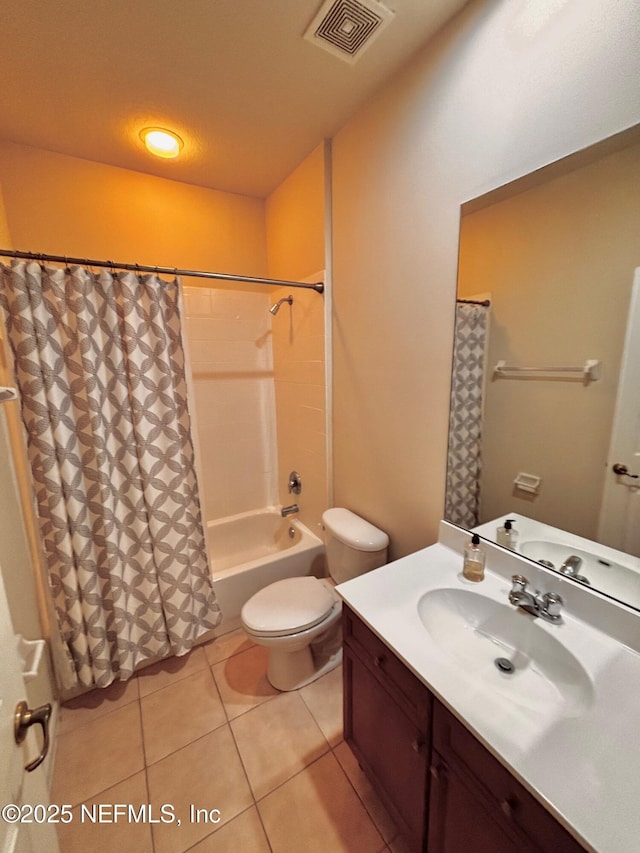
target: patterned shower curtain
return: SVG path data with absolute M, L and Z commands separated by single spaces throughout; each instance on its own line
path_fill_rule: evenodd
M 481 471 L 482 425 L 485 355 L 489 310 L 486 306 L 457 302 L 456 311 L 449 431 L 445 509 L 445 518 L 467 529 L 475 527 L 479 520 L 480 477 Z
M 156 277 L 92 272 L 84 268 L 46 269 L 35 263 L 14 262 L 9 268 L 0 264 L 0 298 L 14 359 L 48 573 L 61 635 L 68 647 L 78 685 L 104 687 L 116 678 L 127 679 L 144 660 L 186 653 L 204 631 L 217 625 L 221 616 L 211 584 L 197 488 L 188 408 L 180 321 L 178 280 L 167 284 Z

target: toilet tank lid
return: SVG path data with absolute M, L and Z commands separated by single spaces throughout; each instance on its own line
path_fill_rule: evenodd
M 357 550 L 364 551 L 379 551 L 385 549 L 389 543 L 389 538 L 386 533 L 352 512 L 346 508 L 336 507 L 325 511 L 322 517 L 323 525 L 338 539 L 345 544 Z

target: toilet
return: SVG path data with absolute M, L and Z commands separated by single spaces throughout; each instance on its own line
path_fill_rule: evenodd
M 329 580 L 305 576 L 284 579 L 271 584 L 253 595 L 242 608 L 241 619 L 245 631 L 254 642 L 269 649 L 267 677 L 272 686 L 283 691 L 295 690 L 315 680 L 338 665 L 342 661 L 341 601 Z M 332 508 L 324 512 L 322 518 L 329 574 L 335 583 L 341 583 L 386 564 L 389 538 L 384 532 L 345 508 Z

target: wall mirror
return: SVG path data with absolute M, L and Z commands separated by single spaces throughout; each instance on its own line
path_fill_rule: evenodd
M 625 553 L 639 568 L 640 546 L 640 479 L 627 476 L 640 473 L 640 307 L 628 332 L 634 293 L 640 286 L 640 195 L 640 126 L 636 126 L 468 203 L 462 207 L 445 518 L 468 529 L 514 513 Z M 626 443 L 620 460 L 610 453 L 613 427 Z M 598 581 L 600 591 L 624 601 L 624 592 Z M 624 369 L 626 410 L 619 401 L 621 365 Z M 626 465 L 627 474 L 614 472 L 613 464 Z

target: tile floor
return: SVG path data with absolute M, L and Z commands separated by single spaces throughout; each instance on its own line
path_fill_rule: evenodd
M 67 704 L 61 713 L 51 802 L 73 804 L 73 822 L 58 827 L 62 853 L 93 850 L 122 853 L 303 853 L 405 853 L 405 845 L 342 737 L 342 672 L 341 667 L 297 692 L 279 693 L 266 680 L 266 650 L 252 644 L 240 630 L 193 650 L 188 656 L 166 660 L 143 671 L 135 678 L 86 695 Z M 174 815 L 181 823 L 150 823 L 114 817 L 113 804 L 131 804 L 137 814 L 141 804 L 150 804 L 153 820 Z M 87 815 L 100 815 L 109 822 L 92 823 Z M 192 809 L 198 810 L 199 820 L 191 820 Z M 173 811 L 161 811 L 162 805 L 172 805 Z

